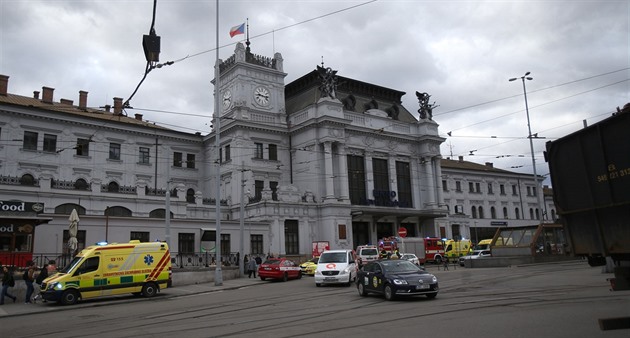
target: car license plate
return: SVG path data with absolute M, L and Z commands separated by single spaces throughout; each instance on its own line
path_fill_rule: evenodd
M 325 277 L 324 280 L 327 281 L 336 281 L 336 278 L 334 277 Z
M 265 270 L 270 270 L 272 269 L 267 267 L 265 268 L 263 269 Z
M 417 284 L 416 289 L 429 289 L 430 287 L 430 285 L 423 284 L 422 285 L 418 285 Z

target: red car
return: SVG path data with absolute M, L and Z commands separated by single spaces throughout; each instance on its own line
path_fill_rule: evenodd
M 294 278 L 299 279 L 301 278 L 301 270 L 299 266 L 292 261 L 285 258 L 269 258 L 260 265 L 258 271 L 259 276 L 261 280 L 272 279 L 278 279 L 284 281 Z

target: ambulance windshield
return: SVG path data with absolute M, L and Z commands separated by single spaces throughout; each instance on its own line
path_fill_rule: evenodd
M 66 274 L 73 270 L 79 263 L 83 257 L 75 257 L 69 264 L 60 271 L 62 273 L 66 273 Z

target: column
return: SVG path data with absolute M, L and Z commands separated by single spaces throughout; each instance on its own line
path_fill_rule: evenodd
M 323 143 L 324 147 L 324 158 L 325 192 L 325 199 L 334 199 L 334 186 L 332 154 L 332 144 L 329 140 Z
M 345 201 L 349 200 L 349 187 L 346 150 L 344 145 L 340 143 L 337 143 L 338 153 L 339 153 L 338 164 L 339 171 L 336 177 L 339 177 L 340 194 L 339 198 Z
M 435 177 L 434 162 L 432 158 L 429 158 L 424 164 L 424 169 L 426 173 L 427 183 L 428 184 L 427 189 L 427 205 L 434 207 L 436 206 L 436 190 Z
M 367 151 L 365 153 L 365 171 L 367 187 L 366 194 L 366 199 L 370 200 L 374 198 L 373 193 L 374 187 L 373 166 L 372 157 L 372 153 Z
M 441 156 L 436 156 L 434 162 L 434 166 L 436 175 L 437 197 L 437 201 L 438 205 L 443 205 L 444 203 L 443 192 L 442 180 L 441 161 Z

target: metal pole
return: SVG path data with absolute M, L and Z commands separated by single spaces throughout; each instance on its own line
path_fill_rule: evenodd
M 538 178 L 536 164 L 534 149 L 533 144 L 533 139 L 531 131 L 530 117 L 529 115 L 527 95 L 525 81 L 526 77 L 524 76 L 520 78 L 522 79 L 524 95 L 526 110 L 529 138 L 533 169 L 533 175 L 535 194 L 536 192 L 539 212 L 540 221 L 542 224 L 543 217 L 542 213 L 543 213 L 542 207 L 543 203 L 541 203 L 542 189 L 539 189 Z
M 220 190 L 221 170 L 219 161 L 220 143 L 220 112 L 221 106 L 219 103 L 220 92 L 219 47 L 219 0 L 216 0 L 216 50 L 215 73 L 215 88 L 214 92 L 215 118 L 215 150 L 217 155 L 216 172 L 216 187 L 215 200 L 216 209 L 215 213 L 216 227 L 215 249 L 216 257 L 215 280 L 215 286 L 222 286 L 223 282 L 221 254 L 221 221 L 220 198 Z
M 244 194 L 245 181 L 244 176 L 245 169 L 244 168 L 244 161 L 242 161 L 241 176 L 241 190 L 240 195 L 241 193 L 240 204 L 240 232 L 239 261 L 239 270 L 242 277 L 244 277 L 244 259 L 243 261 L 244 255 L 244 205 L 245 201 Z

